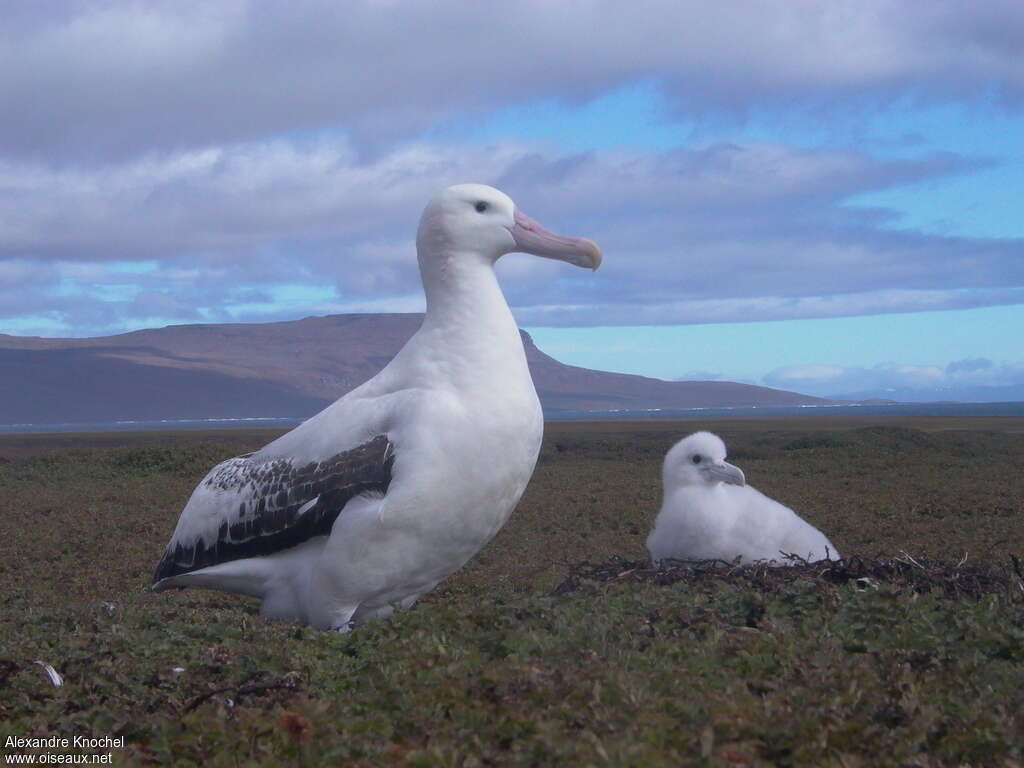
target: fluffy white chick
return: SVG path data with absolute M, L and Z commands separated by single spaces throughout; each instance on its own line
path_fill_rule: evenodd
M 782 553 L 798 555 L 808 560 L 839 559 L 839 553 L 823 533 L 802 519 L 793 511 L 746 484 L 744 474 L 739 468 L 726 462 L 726 445 L 717 435 L 702 431 L 690 435 L 673 446 L 666 455 L 663 467 L 663 502 L 654 526 L 647 540 L 647 547 L 655 564 L 667 558 L 686 560 L 720 559 L 732 562 L 739 556 L 743 562 L 772 561 L 780 565 L 790 564 Z

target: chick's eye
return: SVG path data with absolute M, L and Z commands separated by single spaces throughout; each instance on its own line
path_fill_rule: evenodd
M 488 208 L 488 204 L 483 201 L 478 201 L 475 205 L 475 210 L 480 213 L 485 212 Z
M 699 454 L 692 456 L 692 462 L 695 464 L 700 464 L 702 460 L 702 458 Z

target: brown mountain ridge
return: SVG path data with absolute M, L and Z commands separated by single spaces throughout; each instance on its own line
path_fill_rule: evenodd
M 345 314 L 263 324 L 196 324 L 143 330 L 107 337 L 60 339 L 0 335 L 0 424 L 191 418 L 307 417 L 381 370 L 421 324 L 422 314 Z M 527 357 L 541 402 L 548 411 L 803 405 L 827 404 L 831 401 L 785 391 L 731 382 L 711 381 L 674 382 L 634 375 L 599 371 L 566 365 L 538 350 L 528 333 L 522 332 Z

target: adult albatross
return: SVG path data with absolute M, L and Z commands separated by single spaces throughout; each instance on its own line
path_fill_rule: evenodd
M 500 255 L 520 251 L 596 270 L 603 254 L 593 241 L 555 235 L 519 211 L 508 196 L 489 186 L 466 184 L 446 188 L 426 206 L 417 231 L 417 253 L 426 299 L 426 315 L 419 330 L 379 374 L 259 451 L 220 463 L 200 482 L 185 507 L 154 576 L 153 590 L 196 586 L 261 598 L 261 614 L 269 618 L 300 620 L 317 628 L 344 631 L 369 619 L 387 617 L 398 606 L 407 607 L 466 562 L 493 537 L 509 517 L 532 475 L 542 439 L 543 420 L 518 329 L 492 269 Z

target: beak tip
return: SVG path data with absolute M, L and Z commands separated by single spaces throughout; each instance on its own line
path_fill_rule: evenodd
M 590 267 L 592 271 L 596 271 L 601 265 L 603 261 L 603 254 L 597 243 L 589 239 L 583 239 L 582 242 L 590 256 L 591 263 Z

